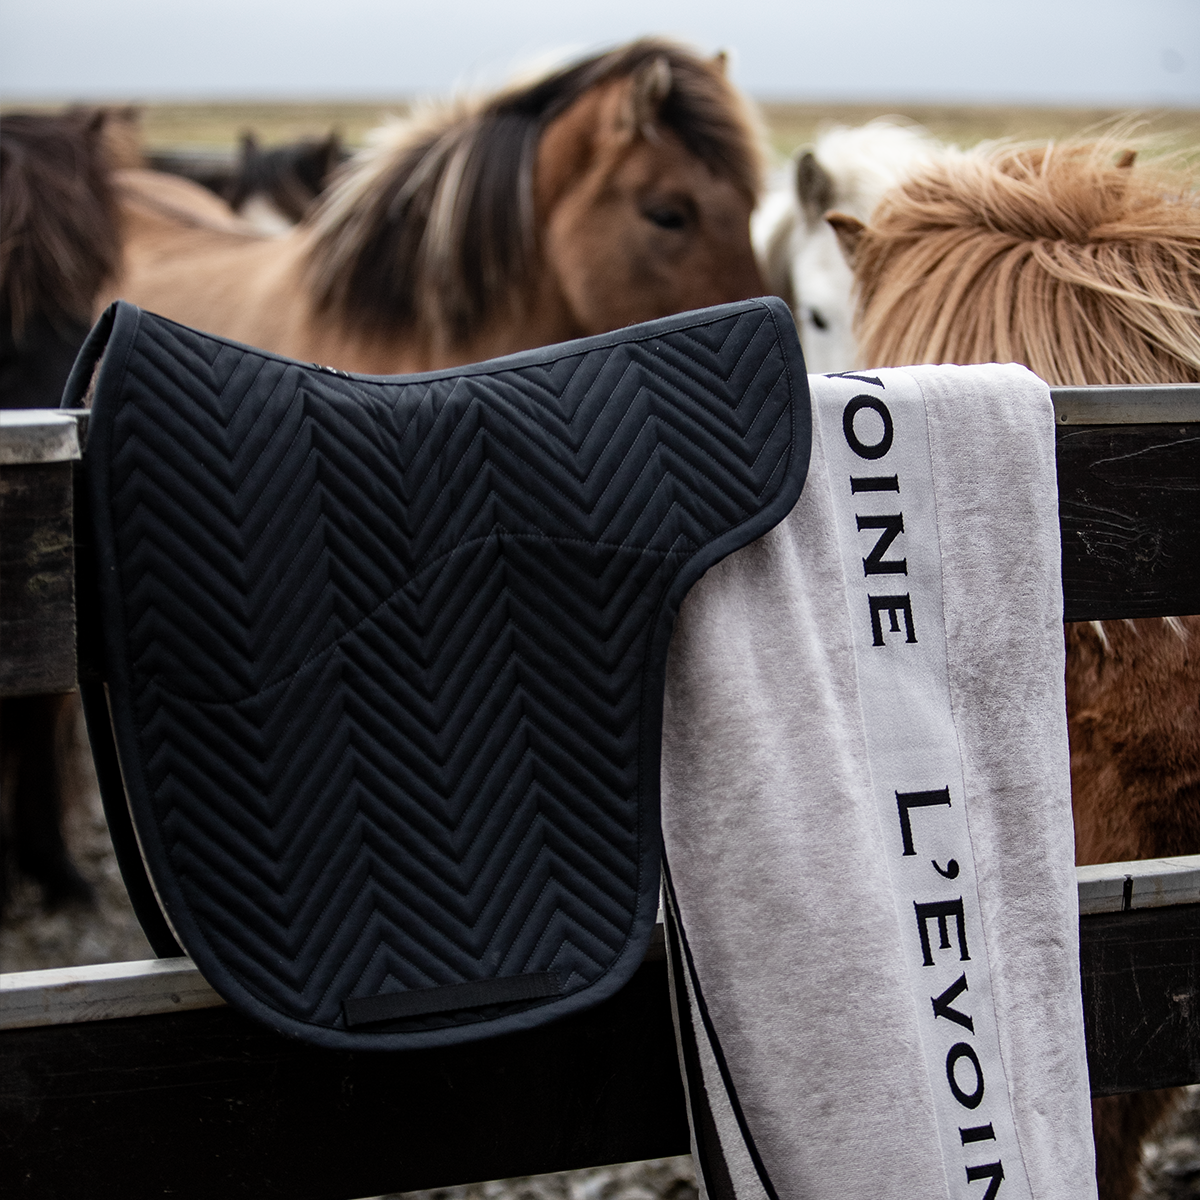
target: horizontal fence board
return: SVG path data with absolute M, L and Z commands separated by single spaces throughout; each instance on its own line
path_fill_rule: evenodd
M 1183 424 L 1200 422 L 1200 384 L 1163 384 L 1159 385 L 1098 385 L 1074 387 L 1064 386 L 1050 388 L 1056 424 L 1076 426 L 1082 425 L 1147 424 Z
M 1184 385 L 1158 388 L 1054 388 L 1065 618 L 1070 621 L 1200 614 L 1200 388 Z M 50 629 L 40 631 L 35 609 L 11 614 L 6 638 L 0 640 L 0 694 L 27 694 L 73 687 L 68 640 Z M 44 456 L 60 461 L 75 456 L 86 435 L 86 414 L 79 414 L 78 432 L 63 412 L 15 413 L 27 423 L 7 428 L 13 462 Z M 15 540 L 16 499 L 8 516 L 0 510 L 1 544 Z M 72 589 L 68 572 L 55 571 L 55 587 Z M 34 418 L 44 419 L 43 434 L 33 436 Z M 17 596 L 21 585 L 9 582 L 7 596 Z M 29 468 L 5 467 L 9 473 Z M 47 511 L 47 519 L 63 520 Z
M 1200 903 L 1200 855 L 1184 856 L 1079 867 L 1076 871 L 1080 914 L 1087 915 Z
M 1088 916 L 1081 919 L 1081 969 L 1090 1082 L 1094 1096 L 1200 1083 L 1200 904 Z
M 52 409 L 0 409 L 0 465 L 31 464 L 74 461 L 81 457 L 82 437 L 87 422 L 81 424 L 74 413 Z
M 331 1200 L 684 1153 L 689 1141 L 669 1010 L 665 961 L 645 962 L 626 989 L 594 1009 L 526 1033 L 440 1050 L 392 1054 L 328 1052 L 281 1038 L 225 1006 L 158 1016 L 11 1030 L 0 1035 L 0 1194 L 29 1200 L 79 1194 L 135 1200 L 145 1197 Z M 1081 960 L 1091 1086 L 1095 1095 L 1200 1081 L 1200 904 L 1087 916 L 1081 919 Z
M 321 1050 L 279 1037 L 229 1008 L 6 1032 L 0 1036 L 0 1195 L 28 1200 L 81 1196 L 133 1200 L 169 1195 L 178 1200 L 332 1200 L 688 1153 L 689 1138 L 669 1008 L 665 960 L 645 962 L 624 990 L 591 1010 L 525 1033 L 439 1050 L 386 1054 Z
M 16 1029 L 154 1015 L 224 1005 L 224 1000 L 213 990 L 189 958 L 136 961 L 5 974 L 0 974 L 0 1030 Z
M 1065 621 L 1200 614 L 1200 423 L 1184 425 L 1123 425 L 1057 428 L 1057 452 Z
M 185 957 L 60 968 L 0 975 L 0 1030 L 100 1021 L 136 1016 L 150 1016 L 223 1005 L 221 997 L 208 985 L 190 959 Z M 1200 855 L 1076 867 L 1080 917 L 1200 904 Z M 661 961 L 664 955 L 662 924 L 655 928 L 645 962 Z
M 0 975 L 0 1030 L 154 1015 L 220 1005 L 224 1003 L 187 957 L 53 969 Z M 1088 866 L 1076 868 L 1080 914 L 1087 915 L 1200 903 L 1200 855 Z M 662 960 L 665 950 L 662 924 L 657 925 L 645 958 L 647 962 Z

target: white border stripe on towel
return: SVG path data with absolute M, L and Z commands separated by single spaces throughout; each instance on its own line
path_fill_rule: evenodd
M 885 379 L 867 374 L 848 376 L 814 393 L 836 516 L 872 781 L 891 886 L 931 1088 L 951 1198 L 993 1197 L 1002 1179 L 1008 1200 L 1024 1200 L 1031 1194 L 1016 1133 L 998 1035 L 969 827 L 960 748 L 951 709 L 942 595 L 941 557 L 925 404 L 918 383 L 903 372 L 888 372 Z

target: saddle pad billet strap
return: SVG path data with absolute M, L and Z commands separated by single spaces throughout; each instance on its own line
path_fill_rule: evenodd
M 462 1011 L 499 1003 L 536 999 L 558 994 L 561 990 L 561 980 L 555 971 L 543 973 L 505 976 L 473 982 L 347 999 L 342 1004 L 346 1022 L 350 1027 L 394 1020 L 404 1017 L 439 1012 Z
M 109 708 L 137 842 L 172 931 L 215 988 L 233 1004 L 279 1030 L 328 1047 L 397 1049 L 445 1044 L 531 1026 L 605 999 L 637 969 L 655 923 L 659 854 L 658 799 L 663 677 L 672 621 L 687 588 L 720 558 L 764 533 L 790 511 L 802 489 L 811 441 L 807 383 L 791 316 L 777 300 L 722 306 L 467 367 L 403 377 L 349 376 L 240 346 L 118 303 L 95 333 L 70 385 L 81 395 L 99 359 L 85 468 L 93 520 Z

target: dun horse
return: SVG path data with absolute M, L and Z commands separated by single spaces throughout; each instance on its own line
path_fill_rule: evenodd
M 837 214 L 830 218 L 855 266 L 862 365 L 1021 361 L 1052 385 L 1200 382 L 1200 216 L 1194 175 L 1136 164 L 1135 155 L 1111 139 L 1084 145 L 1000 150 L 940 161 L 891 192 L 868 226 Z M 1079 864 L 1200 853 L 1200 617 L 1067 625 L 1067 694 L 1077 858 Z M 1101 1200 L 1125 1200 L 1135 1188 L 1139 1143 L 1169 1104 L 1167 1092 L 1099 1099 L 1094 1105 Z
M 164 201 L 153 173 L 128 173 L 121 182 L 127 236 L 123 273 L 111 293 L 190 325 L 289 355 L 349 370 L 390 373 L 448 366 L 611 329 L 687 309 L 758 295 L 763 290 L 747 227 L 759 183 L 759 152 L 745 104 L 724 76 L 724 59 L 703 60 L 666 41 L 642 40 L 474 104 L 462 104 L 383 130 L 374 147 L 346 170 L 315 211 L 291 235 L 272 239 L 256 237 L 209 211 L 188 213 L 179 187 Z

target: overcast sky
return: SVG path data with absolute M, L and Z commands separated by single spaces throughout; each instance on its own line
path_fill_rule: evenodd
M 0 95 L 10 99 L 301 98 L 370 98 L 445 93 L 456 86 L 496 83 L 518 64 L 565 47 L 590 50 L 651 32 L 673 34 L 708 50 L 731 50 L 736 81 L 752 93 L 810 99 L 963 100 L 1200 107 L 1200 0 L 611 0 L 581 3 L 559 0 L 0 0 Z

